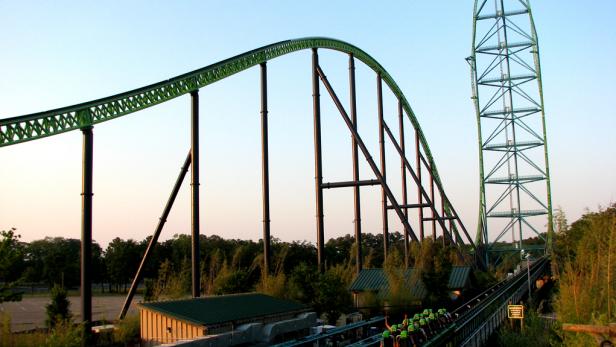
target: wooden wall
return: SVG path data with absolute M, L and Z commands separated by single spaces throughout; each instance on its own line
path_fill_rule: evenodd
M 199 325 L 195 325 L 166 316 L 159 313 L 144 309 L 140 309 L 140 324 L 141 340 L 148 346 L 164 343 L 169 343 L 184 339 L 193 339 L 205 335 L 205 327 Z

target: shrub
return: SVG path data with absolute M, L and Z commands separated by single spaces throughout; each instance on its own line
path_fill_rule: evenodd
M 127 316 L 116 325 L 116 329 L 114 330 L 113 335 L 114 342 L 122 344 L 125 346 L 129 346 L 134 344 L 139 343 L 140 337 L 140 319 L 139 315 L 135 314 L 133 315 Z
M 67 297 L 67 291 L 59 285 L 55 285 L 51 291 L 51 300 L 50 304 L 46 305 L 46 312 L 47 316 L 46 323 L 47 327 L 54 328 L 58 323 L 63 322 L 70 323 L 72 316 L 69 309 L 70 303 Z

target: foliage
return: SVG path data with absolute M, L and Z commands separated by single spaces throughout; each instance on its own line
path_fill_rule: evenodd
M 54 328 L 47 337 L 45 342 L 42 346 L 46 347 L 78 347 L 82 345 L 82 329 L 81 325 L 73 325 L 69 320 L 64 320 L 58 322 Z
M 256 287 L 256 291 L 261 293 L 280 298 L 287 298 L 288 292 L 286 286 L 286 275 L 281 272 L 273 275 L 267 274 L 262 274 L 261 280 L 257 283 Z
M 20 277 L 25 265 L 23 258 L 24 254 L 24 246 L 19 241 L 20 235 L 15 233 L 16 229 L 14 228 L 7 231 L 0 231 L 0 235 L 2 238 L 0 241 L 0 303 L 7 301 L 21 301 L 21 293 L 13 291 L 14 282 Z
M 0 282 L 12 282 L 18 279 L 24 267 L 24 246 L 19 240 L 22 236 L 15 233 L 16 229 L 12 228 L 7 231 L 0 231 L 1 240 L 0 241 Z
M 246 292 L 249 287 L 248 282 L 248 273 L 244 270 L 240 269 L 236 270 L 232 270 L 225 261 L 222 269 L 215 279 L 213 283 L 213 293 L 217 295 L 226 294 L 230 294 Z
M 316 296 L 316 288 L 315 284 L 319 281 L 319 275 L 315 267 L 309 266 L 305 263 L 301 261 L 291 272 L 287 286 L 289 290 L 289 295 L 291 299 L 310 305 Z
M 116 328 L 113 333 L 113 340 L 117 343 L 127 346 L 132 345 L 139 342 L 140 338 L 140 320 L 139 315 L 136 314 L 132 315 L 127 316 L 116 324 Z
M 51 301 L 46 307 L 46 324 L 49 328 L 53 328 L 59 324 L 70 324 L 72 316 L 69 309 L 70 303 L 68 299 L 66 290 L 58 285 L 57 285 L 52 288 L 51 293 Z
M 313 306 L 317 312 L 324 313 L 328 323 L 334 325 L 341 314 L 346 310 L 351 307 L 351 298 L 346 286 L 340 277 L 336 276 L 335 272 L 331 271 L 327 271 L 320 275 L 318 283 L 313 284 L 315 293 L 316 295 L 314 299 Z
M 143 301 L 146 302 L 150 302 L 155 300 L 156 299 L 154 293 L 155 287 L 155 283 L 153 279 L 147 278 L 145 279 L 144 280 L 144 288 Z
M 514 323 L 515 327 L 513 328 L 508 324 L 503 324 L 498 334 L 498 341 L 500 346 L 509 347 L 531 346 L 544 347 L 548 347 L 557 343 L 558 337 L 552 332 L 551 334 L 546 327 L 546 321 L 541 318 L 532 310 L 528 310 L 523 321 L 524 326 L 523 331 L 520 331 L 520 323 L 516 319 Z
M 183 298 L 190 293 L 190 279 L 191 281 L 190 266 L 186 258 L 181 264 L 181 269 L 175 269 L 172 263 L 167 258 L 160 266 L 159 275 L 153 290 L 150 300 L 163 300 Z
M 421 279 L 428 290 L 427 296 L 424 300 L 428 306 L 436 306 L 448 299 L 448 289 L 449 277 L 451 272 L 452 266 L 451 258 L 453 250 L 448 247 L 443 246 L 442 243 L 433 242 L 431 238 L 425 238 L 421 245 L 419 256 L 415 264 L 416 275 Z
M 60 237 L 51 238 L 51 236 L 41 240 L 36 240 L 31 242 L 25 246 L 25 254 L 24 258 L 26 267 L 22 274 L 24 281 L 35 283 L 44 282 L 50 289 L 56 284 L 60 284 L 66 288 L 77 287 L 80 283 L 80 240 L 76 239 L 68 239 Z M 101 248 L 97 243 L 93 243 L 92 250 L 92 258 L 93 271 L 91 275 L 94 282 L 102 282 L 104 277 L 104 268 L 102 256 L 103 252 Z
M 115 290 L 119 291 L 121 286 L 124 286 L 123 290 L 126 291 L 126 286 L 130 281 L 132 277 L 136 272 L 141 256 L 141 250 L 139 246 L 134 240 L 130 239 L 126 241 L 116 237 L 108 246 L 105 255 L 105 262 L 107 269 L 108 279 L 111 285 L 115 285 Z
M 601 209 L 597 212 L 589 212 L 568 227 L 563 214 L 556 239 L 555 256 L 560 281 L 559 290 L 555 303 L 559 321 L 563 323 L 593 324 L 600 325 L 616 322 L 616 297 L 614 289 L 616 285 L 616 204 L 606 209 Z M 566 333 L 562 335 L 565 345 L 580 345 L 593 340 L 582 336 L 583 334 Z
M 388 281 L 389 289 L 389 293 L 387 299 L 387 303 L 391 308 L 388 314 L 397 314 L 405 311 L 416 299 L 412 295 L 410 289 L 412 285 L 406 277 L 405 274 L 405 266 L 400 252 L 394 248 L 389 253 L 384 263 L 384 271 Z M 410 279 L 412 281 L 418 279 Z

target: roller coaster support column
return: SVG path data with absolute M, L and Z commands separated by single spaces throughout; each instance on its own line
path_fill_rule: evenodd
M 191 193 L 192 197 L 191 206 L 191 224 L 192 246 L 192 297 L 200 297 L 200 268 L 199 239 L 200 231 L 199 208 L 199 99 L 198 90 L 190 91 L 191 99 Z
M 418 242 L 418 240 L 411 227 L 405 218 L 404 214 L 394 195 L 388 186 L 370 153 L 358 133 L 355 129 L 352 122 L 323 72 L 317 64 L 317 72 L 319 76 L 339 111 L 340 114 L 356 142 L 357 142 L 358 146 L 376 177 L 377 181 L 385 191 L 386 196 L 390 201 L 404 228 L 407 229 L 413 240 Z
M 400 143 L 402 153 L 400 158 L 401 160 L 401 177 L 403 206 L 408 206 L 407 192 L 407 188 L 406 171 L 404 163 L 404 159 L 406 155 L 405 144 L 404 132 L 403 113 L 403 109 L 402 102 L 398 100 L 399 129 Z M 405 268 L 408 268 L 409 256 L 409 237 L 408 230 L 405 229 L 404 234 L 404 258 Z M 405 207 L 404 212 L 405 217 L 408 223 L 408 207 Z
M 421 187 L 422 185 L 422 171 L 421 166 L 420 143 L 420 139 L 419 130 L 415 129 L 415 137 L 416 159 L 416 168 L 418 179 L 418 186 Z M 419 224 L 420 240 L 423 241 L 424 237 L 424 215 L 423 206 L 418 209 L 419 213 Z M 420 189 L 418 189 L 418 203 L 420 206 L 423 205 L 423 197 Z
M 436 220 L 434 219 L 436 216 L 434 211 L 436 208 L 434 197 L 434 178 L 432 172 L 432 168 L 428 167 L 430 175 L 430 199 L 434 207 L 432 210 L 432 231 L 433 241 L 436 241 Z
M 129 308 L 137 288 L 142 278 L 144 267 L 148 260 L 153 249 L 156 244 L 166 222 L 175 200 L 184 180 L 191 163 L 191 153 L 190 150 L 184 162 L 174 186 L 163 211 L 153 235 L 149 242 L 138 269 L 130 288 L 118 318 L 120 320 L 124 318 Z
M 92 262 L 92 208 L 93 186 L 93 138 L 92 125 L 81 129 L 83 136 L 82 190 L 82 224 L 81 247 L 81 313 L 84 333 L 82 343 L 84 346 L 88 345 L 92 320 L 92 297 L 91 284 Z
M 267 67 L 266 62 L 260 63 L 261 79 L 261 129 L 262 151 L 262 178 L 263 222 L 264 263 L 263 273 L 267 275 L 269 274 L 271 257 L 270 250 L 270 221 L 269 198 L 269 166 L 268 143 L 268 117 L 267 94 Z
M 315 187 L 316 209 L 317 235 L 317 259 L 319 271 L 323 273 L 325 269 L 324 254 L 324 227 L 323 204 L 322 171 L 321 140 L 320 102 L 318 66 L 318 57 L 317 48 L 312 48 L 312 73 L 313 95 L 314 132 L 315 171 Z
M 385 148 L 383 122 L 383 109 L 382 86 L 382 81 L 381 74 L 377 73 L 377 105 L 379 138 L 380 160 L 380 170 L 384 184 L 386 181 L 386 167 Z M 388 239 L 389 241 L 388 233 L 387 196 L 384 188 L 382 186 L 382 215 L 383 229 L 384 259 L 387 259 L 388 253 Z
M 358 275 L 363 266 L 361 224 L 361 214 L 360 191 L 359 185 L 354 185 L 354 211 L 355 231 L 356 253 L 356 271 Z M 355 82 L 355 71 L 354 58 L 353 54 L 349 54 L 349 72 L 350 94 L 350 107 L 351 119 L 355 131 L 357 131 L 356 93 Z M 358 147 L 357 142 L 353 136 L 352 138 L 352 150 L 353 172 L 353 180 L 357 183 L 359 180 L 358 157 Z

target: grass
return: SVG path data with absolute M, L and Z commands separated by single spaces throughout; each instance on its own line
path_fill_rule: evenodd
M 40 330 L 22 333 L 15 333 L 11 331 L 11 316 L 5 313 L 0 313 L 0 346 L 5 347 L 27 347 L 31 346 L 54 347 L 77 347 L 82 345 L 82 326 L 78 324 L 74 324 L 70 322 L 65 322 L 57 325 L 54 329 L 46 330 Z M 101 347 L 106 346 L 110 347 L 123 346 L 138 346 L 140 338 L 139 319 L 139 315 L 132 315 L 126 317 L 123 321 L 119 322 L 112 334 L 98 336 L 92 345 Z

